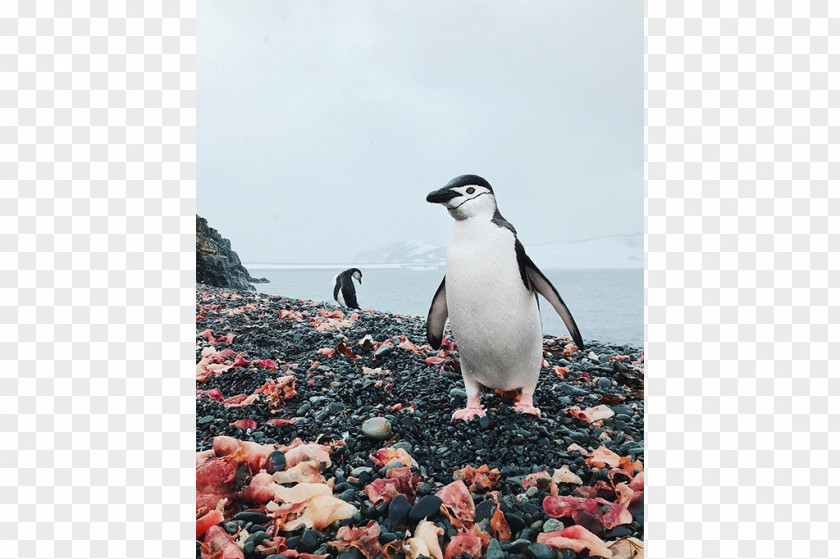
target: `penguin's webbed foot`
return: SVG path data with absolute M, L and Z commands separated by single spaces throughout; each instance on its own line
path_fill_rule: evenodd
M 453 421 L 458 419 L 466 421 L 471 421 L 475 417 L 484 417 L 486 414 L 485 410 L 482 408 L 478 394 L 469 395 L 467 399 L 467 407 L 463 409 L 454 412 L 452 418 Z
M 455 411 L 452 416 L 452 420 L 458 420 L 471 421 L 475 417 L 483 417 L 486 415 L 486 411 L 481 406 L 475 407 L 468 406 L 466 408 Z
M 532 415 L 535 416 L 540 416 L 541 412 L 539 408 L 534 407 L 534 406 L 529 404 L 517 403 L 514 407 L 514 411 L 519 413 Z
M 514 409 L 515 412 L 537 416 L 541 416 L 541 411 L 533 405 L 533 396 L 532 389 L 523 389 L 520 396 L 519 401 L 515 404 Z

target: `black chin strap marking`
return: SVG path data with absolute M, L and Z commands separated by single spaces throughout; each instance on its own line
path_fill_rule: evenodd
M 466 203 L 479 197 L 482 195 L 490 193 L 485 191 L 471 198 L 469 198 L 457 206 L 450 209 L 457 209 L 459 208 Z

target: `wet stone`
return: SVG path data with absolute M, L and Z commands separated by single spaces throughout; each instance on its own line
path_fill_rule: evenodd
M 391 529 L 396 529 L 405 524 L 412 507 L 411 503 L 402 495 L 397 495 L 391 502 L 388 511 L 388 517 Z
M 427 495 L 418 501 L 414 506 L 409 513 L 409 519 L 412 521 L 419 521 L 423 519 L 435 516 L 439 511 L 443 501 L 438 497 L 434 495 Z
M 542 514 L 542 509 L 538 506 L 534 504 L 530 503 L 523 503 L 521 508 L 522 508 L 523 513 L 529 514 L 536 518 L 538 516 Z
M 525 521 L 519 515 L 513 514 L 505 514 L 505 518 L 508 524 L 512 534 L 517 534 L 521 531 L 525 529 L 526 525 Z
M 483 520 L 490 520 L 492 517 L 496 509 L 496 505 L 492 501 L 486 500 L 480 503 L 476 508 L 476 523 L 480 522 Z
M 302 536 L 298 547 L 301 551 L 309 553 L 313 552 L 318 548 L 322 534 L 316 530 L 311 529 L 307 529 Z
M 388 543 L 397 539 L 396 534 L 389 532 L 381 532 L 378 540 L 380 544 L 384 545 Z
M 395 450 L 396 449 L 401 449 L 405 451 L 410 454 L 411 454 L 412 448 L 412 444 L 406 441 L 402 441 L 394 445 Z
M 527 528 L 522 530 L 519 534 L 519 538 L 522 539 L 526 539 L 530 541 L 535 541 L 536 539 L 536 533 L 532 530 L 531 530 Z
M 264 531 L 260 530 L 250 535 L 246 541 L 246 543 L 254 543 L 254 545 L 260 545 L 264 540 L 269 538 L 269 535 Z
M 376 358 L 379 358 L 387 356 L 393 352 L 394 350 L 393 346 L 387 344 L 380 347 L 374 354 Z
M 214 416 L 210 415 L 205 415 L 207 416 L 202 417 L 198 420 L 198 424 L 206 424 L 211 422 L 215 419 Z
M 556 554 L 554 550 L 546 544 L 538 543 L 533 543 L 528 547 L 527 556 L 531 559 L 556 559 Z
M 266 465 L 266 470 L 270 475 L 277 471 L 281 471 L 285 470 L 286 463 L 285 456 L 283 452 L 279 450 L 275 450 L 269 455 L 269 459 Z
M 631 535 L 633 531 L 629 526 L 625 525 L 620 525 L 615 527 L 608 531 L 604 532 L 602 539 L 606 541 L 610 541 L 621 538 Z
M 449 391 L 449 393 L 450 397 L 462 399 L 466 399 L 467 395 L 466 391 L 463 390 L 458 388 L 454 388 Z
M 523 553 L 527 550 L 531 543 L 528 539 L 518 539 L 511 543 L 511 551 L 518 553 Z
M 485 559 L 504 559 L 504 551 L 502 551 L 499 541 L 493 537 L 489 543 L 486 550 Z
M 233 517 L 233 520 L 239 520 L 246 523 L 249 522 L 256 524 L 262 525 L 267 523 L 271 520 L 270 517 L 264 514 L 255 512 L 240 512 Z
M 543 533 L 556 531 L 564 529 L 564 524 L 559 520 L 554 518 L 550 518 L 544 522 L 542 529 Z
M 362 433 L 367 437 L 373 440 L 384 440 L 390 438 L 392 434 L 391 424 L 387 419 L 379 417 L 375 417 L 365 420 L 361 427 Z

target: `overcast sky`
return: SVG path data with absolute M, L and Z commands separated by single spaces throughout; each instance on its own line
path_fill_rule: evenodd
M 198 213 L 230 240 L 243 262 L 347 262 L 358 252 L 413 238 L 446 245 L 452 220 L 442 208 L 425 202 L 425 195 L 460 174 L 477 173 L 493 184 L 502 214 L 517 227 L 524 245 L 643 231 L 643 2 L 593 2 L 588 0 L 371 2 L 356 0 L 256 1 L 202 0 L 198 7 Z

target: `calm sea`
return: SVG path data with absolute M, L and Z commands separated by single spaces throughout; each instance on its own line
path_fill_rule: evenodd
M 585 340 L 596 340 L 624 345 L 642 346 L 644 313 L 643 269 L 626 270 L 543 270 L 558 290 L 575 318 Z M 401 268 L 363 267 L 363 285 L 356 285 L 359 304 L 363 308 L 424 317 L 445 270 L 420 270 Z M 245 265 L 253 277 L 266 277 L 271 283 L 256 284 L 257 291 L 295 298 L 332 302 L 332 277 L 348 267 L 290 268 L 276 268 L 269 269 Z M 545 333 L 552 335 L 569 335 L 560 318 L 545 301 L 541 300 L 542 318 Z

